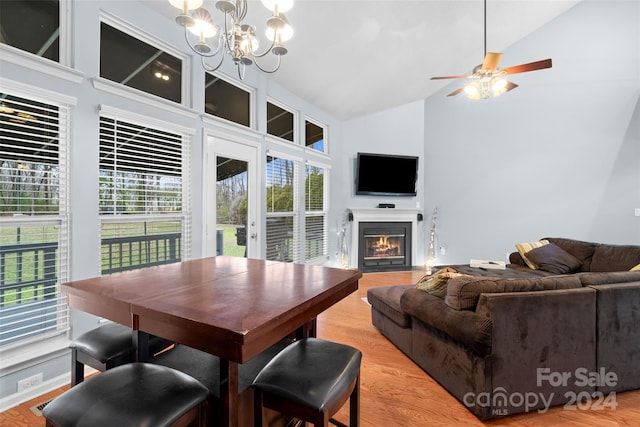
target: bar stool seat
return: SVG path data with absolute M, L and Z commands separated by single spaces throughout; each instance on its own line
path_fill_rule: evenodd
M 84 381 L 84 365 L 88 365 L 97 370 L 102 372 L 117 366 L 134 361 L 132 333 L 131 328 L 115 323 L 106 323 L 79 336 L 68 345 L 71 350 L 72 365 L 71 369 L 72 373 L 71 382 L 72 387 Z M 166 347 L 172 343 L 158 337 L 151 337 L 149 344 L 150 350 L 152 354 Z
M 171 368 L 145 363 L 130 363 L 106 371 L 68 390 L 48 404 L 43 411 L 47 427 L 101 427 L 124 426 L 149 426 L 160 427 L 176 425 L 187 425 L 195 420 L 199 426 L 201 422 L 201 405 L 206 399 L 209 393 L 207 388 L 194 378 Z
M 263 408 L 268 408 L 289 416 L 311 423 L 316 427 L 327 426 L 329 422 L 341 426 L 345 425 L 330 418 L 342 407 L 346 400 L 350 399 L 350 427 L 357 427 L 359 423 L 359 379 L 362 354 L 359 350 L 349 346 L 315 338 L 307 338 L 295 342 L 283 350 L 264 367 L 253 382 L 254 392 L 255 426 L 263 427 Z

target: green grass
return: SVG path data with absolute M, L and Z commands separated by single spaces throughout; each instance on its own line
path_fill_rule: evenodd
M 236 243 L 236 225 L 218 225 L 216 229 L 223 229 L 223 255 L 242 257 L 246 256 L 245 255 L 245 246 L 238 246 Z

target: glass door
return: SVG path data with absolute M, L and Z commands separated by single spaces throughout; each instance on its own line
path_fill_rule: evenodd
M 218 138 L 211 138 L 208 144 L 207 181 L 206 185 L 207 199 L 207 210 L 206 214 L 207 222 L 207 256 L 220 255 L 257 258 L 259 254 L 257 208 L 256 198 L 257 192 L 257 148 L 253 146 Z

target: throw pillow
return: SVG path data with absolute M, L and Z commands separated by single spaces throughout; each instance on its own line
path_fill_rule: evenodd
M 549 240 L 541 240 L 536 242 L 531 242 L 517 243 L 515 246 L 518 251 L 528 267 L 535 270 L 536 266 L 527 259 L 526 254 L 533 249 L 549 244 Z
M 637 265 L 633 267 L 632 267 L 630 271 L 640 271 L 640 264 Z
M 567 274 L 579 270 L 581 266 L 580 260 L 553 243 L 550 243 L 534 249 L 527 252 L 527 257 L 530 262 L 535 265 L 537 269 L 550 272 L 556 274 Z
M 456 271 L 453 267 L 446 267 L 439 270 L 435 273 L 430 275 L 426 275 L 419 279 L 417 283 L 416 288 L 424 291 L 439 298 L 445 298 L 447 291 L 447 283 L 453 278 L 462 275 Z

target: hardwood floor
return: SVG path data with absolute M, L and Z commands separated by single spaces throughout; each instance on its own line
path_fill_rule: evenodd
M 369 287 L 414 283 L 424 272 L 418 271 L 409 272 L 376 273 L 365 274 L 360 283 L 359 290 L 325 312 L 318 318 L 318 336 L 324 338 L 352 345 L 363 351 L 363 361 L 361 375 L 361 425 L 365 427 L 399 426 L 403 427 L 446 426 L 515 426 L 529 427 L 550 426 L 593 427 L 640 426 L 640 390 L 617 394 L 617 410 L 583 410 L 569 411 L 557 406 L 542 414 L 534 413 L 513 416 L 482 423 L 454 398 L 377 331 L 371 324 L 370 308 L 363 300 Z M 44 419 L 32 414 L 29 408 L 58 394 L 63 390 L 39 397 L 0 414 L 0 427 L 44 426 Z M 348 411 L 345 406 L 335 418 L 347 422 Z

